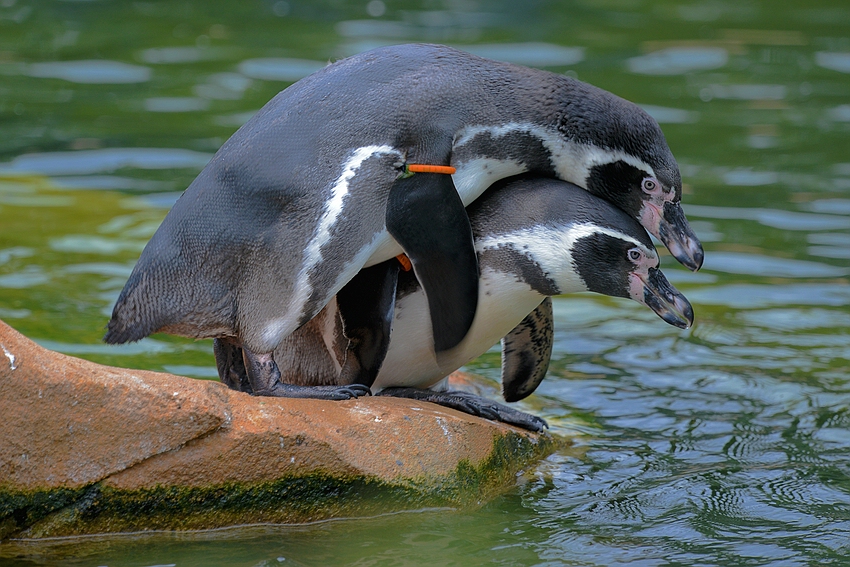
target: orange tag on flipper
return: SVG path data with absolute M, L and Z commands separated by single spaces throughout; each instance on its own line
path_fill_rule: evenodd
M 413 173 L 428 173 L 447 174 L 451 175 L 456 173 L 456 168 L 451 166 L 434 165 L 424 164 L 406 164 L 406 171 Z
M 412 269 L 412 264 L 406 254 L 401 254 L 395 257 L 401 265 L 403 271 L 407 272 Z

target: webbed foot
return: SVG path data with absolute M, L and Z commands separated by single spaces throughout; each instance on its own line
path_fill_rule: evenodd
M 254 395 L 295 398 L 306 398 L 328 400 L 346 400 L 371 395 L 371 391 L 369 387 L 364 385 L 356 384 L 341 386 L 299 386 L 279 382 L 270 388 L 259 392 L 254 392 Z
M 360 384 L 353 384 L 341 386 L 301 386 L 281 382 L 279 369 L 271 354 L 258 355 L 242 347 L 227 339 L 215 339 L 214 344 L 214 351 L 221 381 L 231 388 L 258 396 L 323 399 L 324 400 L 344 400 L 371 395 L 370 387 Z
M 513 425 L 536 432 L 542 431 L 549 426 L 542 418 L 520 411 L 479 396 L 465 392 L 455 391 L 442 392 L 413 388 L 400 388 L 386 388 L 380 391 L 377 395 L 407 398 L 434 403 L 473 415 Z

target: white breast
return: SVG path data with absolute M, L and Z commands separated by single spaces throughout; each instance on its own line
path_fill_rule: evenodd
M 487 351 L 512 329 L 541 302 L 544 296 L 536 292 L 527 284 L 517 280 L 515 275 L 484 268 L 481 275 L 478 304 L 475 318 L 468 334 L 456 348 L 441 354 L 439 364 L 434 353 L 431 325 L 426 296 L 421 289 L 400 299 L 397 303 L 388 353 L 373 387 L 373 390 L 396 386 L 425 388 L 434 384 L 451 372 Z

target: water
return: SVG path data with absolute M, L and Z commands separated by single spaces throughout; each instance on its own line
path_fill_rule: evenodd
M 785 565 L 846 564 L 850 557 L 850 230 L 850 8 L 842 2 L 741 1 L 469 2 L 323 1 L 44 2 L 1 0 L 0 19 L 0 318 L 47 347 L 102 363 L 169 371 L 206 379 L 215 376 L 210 344 L 161 335 L 121 348 L 99 343 L 112 305 L 144 244 L 176 198 L 225 139 L 280 89 L 329 60 L 387 43 L 425 40 L 461 46 L 486 55 L 572 74 L 644 105 L 661 123 L 685 178 L 685 209 L 707 250 L 704 270 L 692 275 L 665 255 L 663 269 L 693 303 L 698 321 L 691 331 L 676 330 L 634 303 L 586 295 L 556 299 L 556 352 L 549 375 L 524 408 L 546 417 L 556 432 L 573 436 L 576 445 L 524 473 L 506 494 L 473 510 L 434 510 L 292 527 L 247 527 L 195 534 L 159 534 L 0 547 L 0 563 L 15 565 L 469 565 Z M 470 366 L 495 393 L 499 356 L 492 351 Z

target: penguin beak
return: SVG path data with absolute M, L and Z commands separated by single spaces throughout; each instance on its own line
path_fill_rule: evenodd
M 658 221 L 658 236 L 675 258 L 682 264 L 693 271 L 699 270 L 703 263 L 704 257 L 704 252 L 700 242 L 690 227 L 680 204 L 667 201 L 664 205 L 663 212 Z
M 693 324 L 694 316 L 692 307 L 688 300 L 677 290 L 672 286 L 660 270 L 652 267 L 648 272 L 649 276 L 644 280 L 644 303 L 666 322 L 680 328 L 687 329 Z

